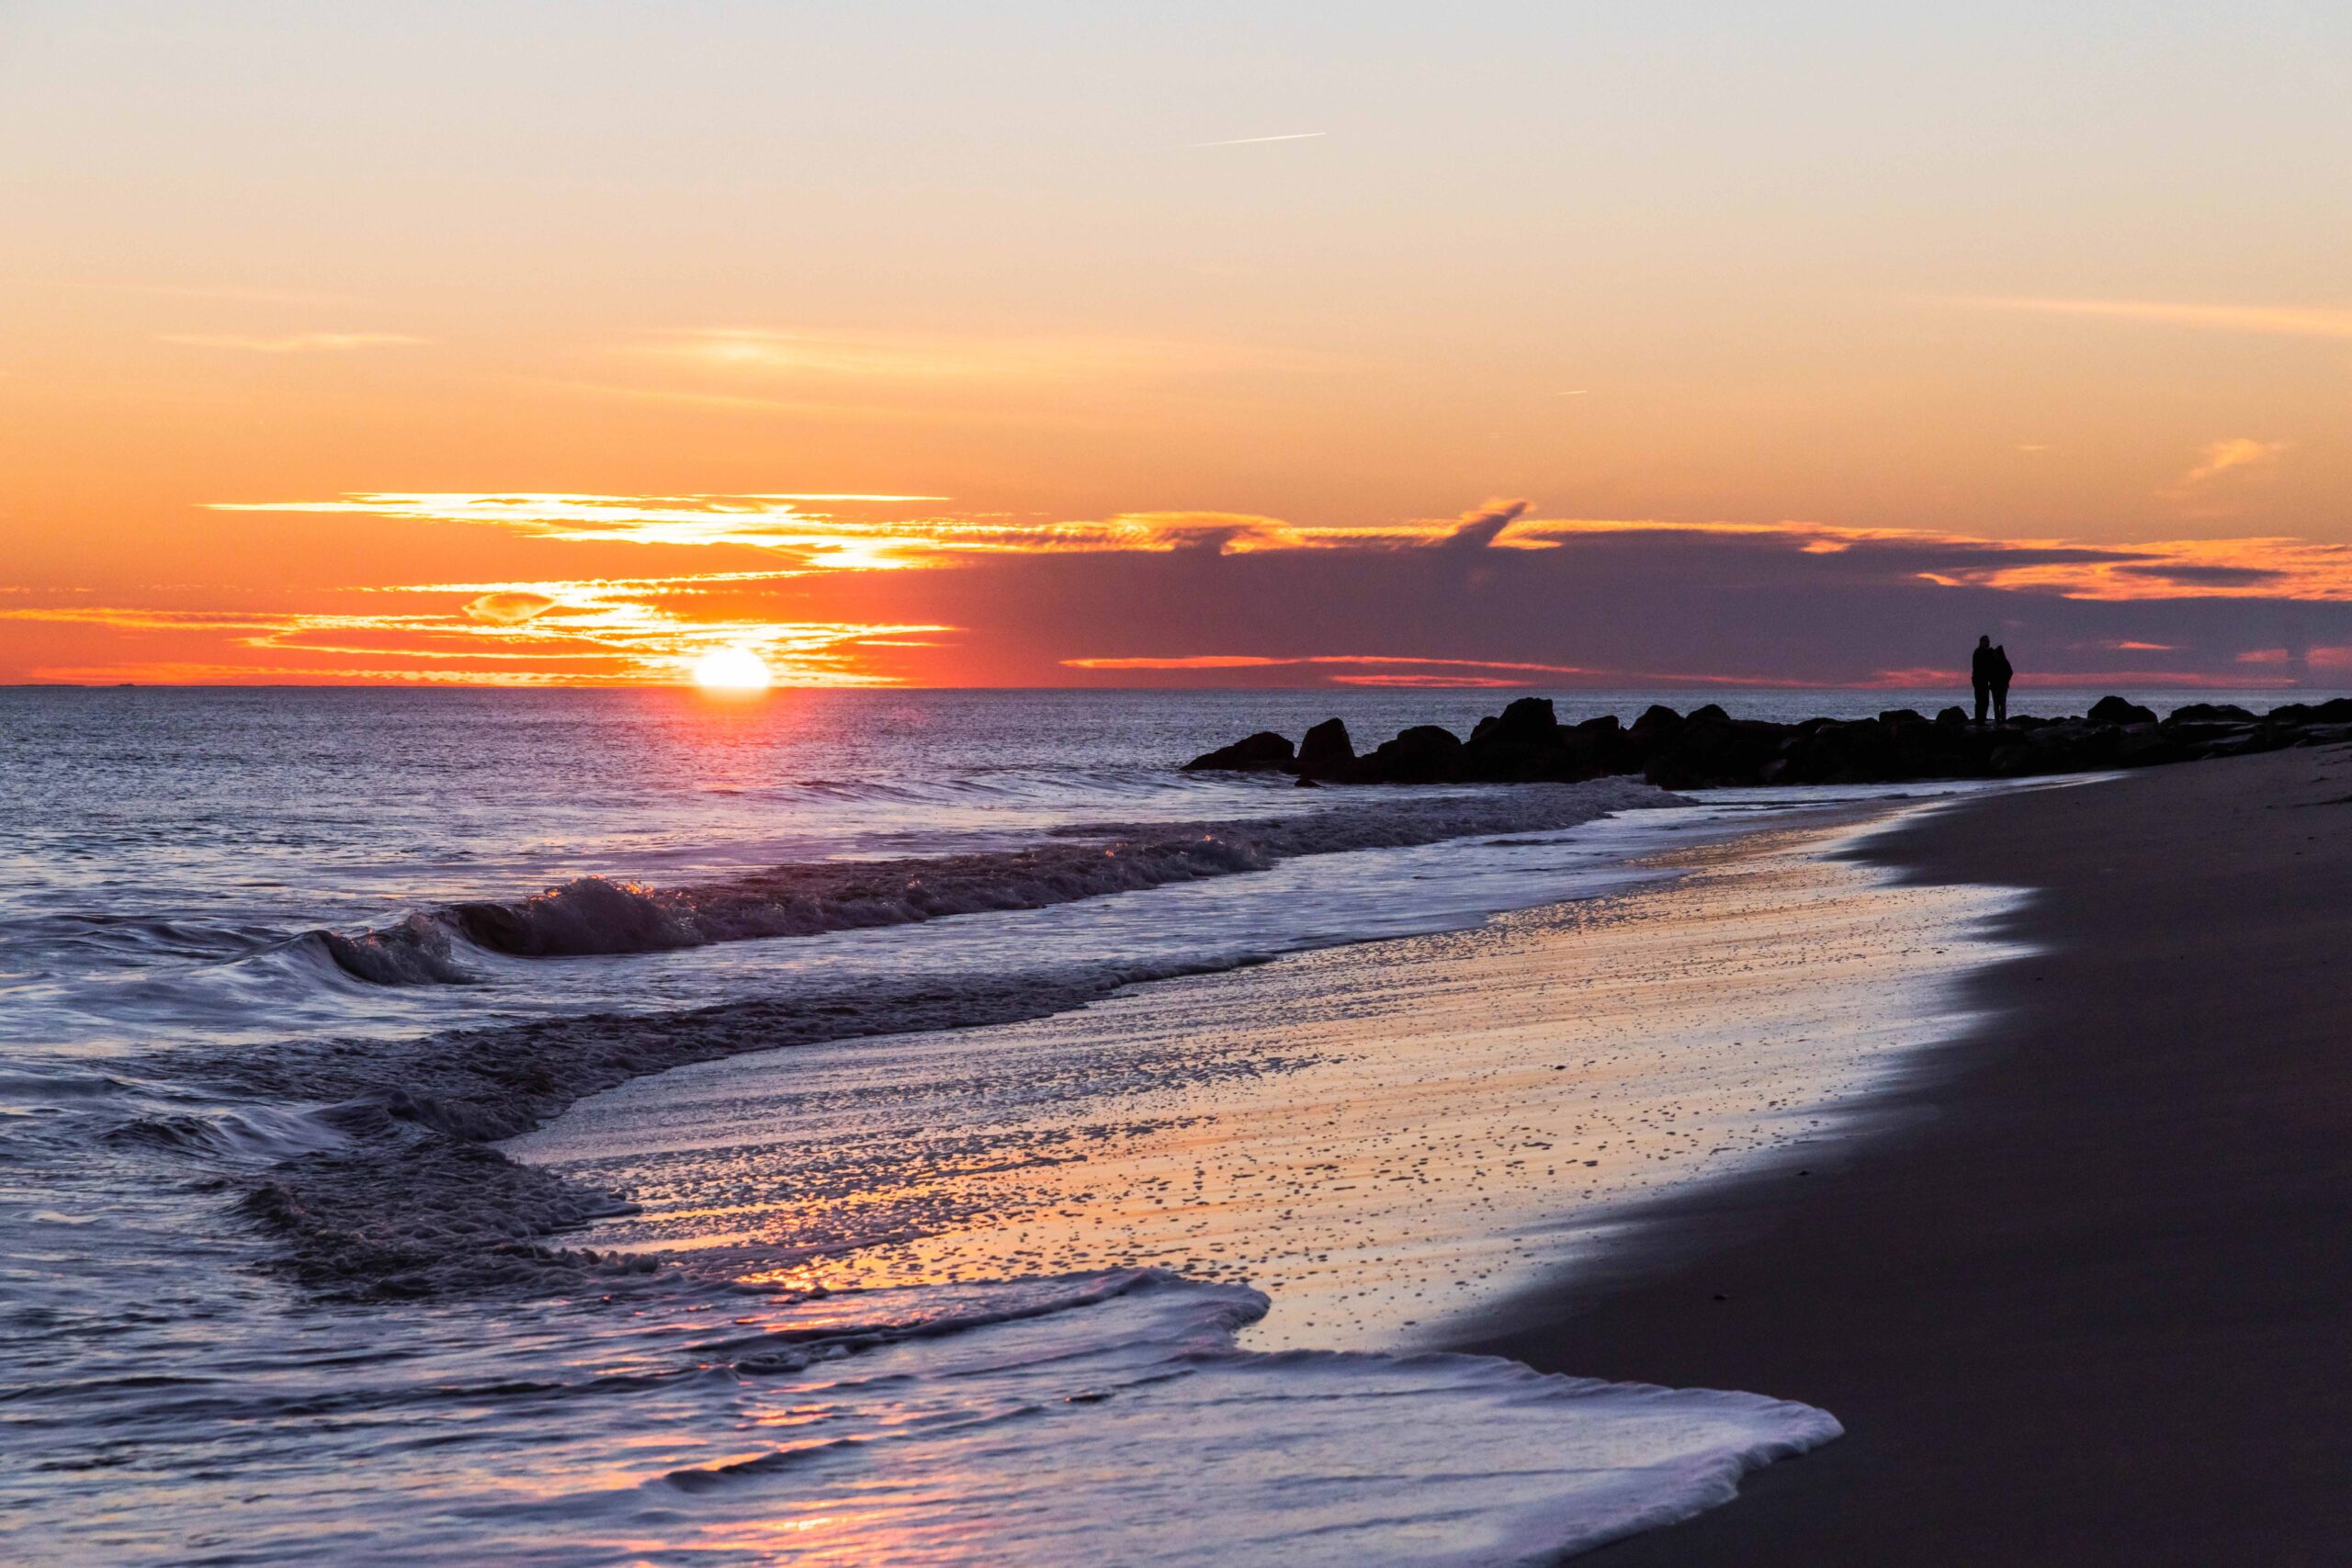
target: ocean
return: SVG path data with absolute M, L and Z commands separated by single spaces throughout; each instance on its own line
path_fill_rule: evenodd
M 1283 779 L 1182 774 L 1184 759 L 1248 732 L 1345 716 L 1361 748 L 1414 722 L 1466 728 L 1502 699 L 1481 692 L 783 692 L 731 702 L 687 693 L 18 688 L 0 692 L 0 1549 L 31 1562 L 1508 1562 L 1542 1559 L 1723 1501 L 1745 1469 L 1835 1437 L 1835 1416 L 1762 1392 L 1678 1390 L 1566 1379 L 1442 1349 L 1448 1328 L 1577 1262 L 1643 1197 L 1801 1148 L 1907 1052 L 1960 1026 L 1947 998 L 2008 894 L 1902 888 L 1829 850 L 1965 786 L 1667 794 L 1640 784 L 1303 791 Z M 1713 700 L 1768 718 L 1942 705 L 1942 693 L 1555 693 L 1564 718 Z

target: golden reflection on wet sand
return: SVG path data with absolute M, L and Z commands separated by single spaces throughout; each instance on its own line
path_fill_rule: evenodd
M 1856 829 L 1779 831 L 1678 855 L 1681 876 L 1623 895 L 1504 916 L 1473 931 L 1324 950 L 1240 971 L 1147 986 L 1074 1013 L 1014 1026 L 872 1040 L 741 1058 L 645 1079 L 586 1103 L 515 1151 L 629 1190 L 644 1212 L 586 1238 L 599 1247 L 756 1248 L 741 1276 L 806 1292 L 1030 1276 L 1136 1264 L 1256 1286 L 1274 1306 L 1242 1339 L 1252 1348 L 1394 1348 L 1594 1245 L 1625 1202 L 1817 1136 L 1908 1047 L 1949 1035 L 1956 1024 L 1941 985 L 1963 960 L 1960 943 L 2013 897 L 1998 889 L 1897 886 L 1880 872 L 1823 852 Z

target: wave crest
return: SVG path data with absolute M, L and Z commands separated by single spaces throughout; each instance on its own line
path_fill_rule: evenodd
M 1580 784 L 1529 786 L 1428 797 L 1383 797 L 1297 815 L 1223 822 L 1098 823 L 1063 829 L 1043 842 L 1013 850 L 941 856 L 787 863 L 731 881 L 669 889 L 588 875 L 519 900 L 464 902 L 356 936 L 313 932 L 343 971 L 379 985 L 460 983 L 480 978 L 458 956 L 460 945 L 507 957 L 545 958 L 650 953 L 741 940 L 802 936 L 996 911 L 1021 910 L 1209 877 L 1259 871 L 1299 856 L 1430 844 L 1453 839 L 1560 829 L 1630 807 L 1673 804 L 1676 797 L 1632 780 L 1606 779 Z

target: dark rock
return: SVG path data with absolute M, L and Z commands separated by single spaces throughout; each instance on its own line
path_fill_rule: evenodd
M 1905 748 L 1898 744 L 1897 728 L 1871 720 L 1804 727 L 1792 739 L 1777 782 L 1799 784 L 1858 784 L 1885 782 L 1913 776 L 1905 765 Z
M 1788 726 L 1704 716 L 1723 712 L 1711 705 L 1688 718 L 1672 739 L 1652 754 L 1644 772 L 1648 783 L 1674 790 L 1760 783 L 1769 765 L 1779 760 L 1780 746 L 1793 733 Z
M 1561 782 L 1594 776 L 1598 770 L 1596 750 L 1589 745 L 1570 746 L 1569 738 L 1578 733 L 1561 729 L 1550 698 L 1521 698 L 1510 705 L 1503 713 L 1479 721 L 1459 763 L 1463 779 L 1479 782 Z
M 1451 732 L 1438 726 L 1411 727 L 1358 761 L 1350 777 L 1360 783 L 1415 783 L 1451 782 L 1456 778 L 1464 743 Z
M 1488 739 L 1465 744 L 1457 765 L 1457 776 L 1464 782 L 1496 783 L 1566 782 L 1574 775 L 1571 754 L 1560 744 L 1532 744 Z
M 2190 751 L 2174 732 L 2155 724 L 2134 724 L 2121 728 L 2114 742 L 2111 761 L 2121 766 L 2143 766 L 2185 760 Z
M 1343 721 L 1335 716 L 1309 728 L 1304 737 L 1297 754 L 1297 770 L 1304 780 L 1340 777 L 1347 774 L 1356 759 L 1351 736 Z
M 1559 739 L 1577 777 L 1597 777 L 1607 773 L 1636 771 L 1623 727 L 1614 715 L 1603 715 L 1559 730 Z
M 2091 706 L 2087 717 L 2091 723 L 2119 725 L 2156 723 L 2156 716 L 2151 709 L 2132 703 L 2118 695 L 2111 694 L 2103 697 Z
M 1945 707 L 1931 723 L 1913 709 L 1890 709 L 1872 720 L 1814 718 L 1793 725 L 1734 719 L 1712 703 L 1686 716 L 1656 705 L 1628 728 L 1609 715 L 1562 727 L 1548 699 L 1524 698 L 1480 723 L 1468 744 L 1433 725 L 1409 728 L 1365 756 L 1357 757 L 1343 722 L 1335 718 L 1315 727 L 1295 757 L 1284 738 L 1263 732 L 1188 763 L 1193 770 L 1295 771 L 1309 787 L 1320 781 L 1370 784 L 1565 782 L 1637 773 L 1664 788 L 1732 787 L 1767 784 L 1865 784 L 1944 778 L 2012 777 L 2143 766 L 2298 747 L 2352 744 L 2352 699 L 2282 706 L 2257 719 L 2233 705 L 2188 705 L 2159 725 L 2146 708 L 2109 695 L 2086 716 L 2044 719 L 2020 715 L 1997 729 L 1975 726 L 1959 706 Z M 489 919 L 465 906 L 460 916 Z
M 2188 705 L 2174 710 L 2164 721 L 2166 726 L 2216 722 L 2253 722 L 2256 716 L 2249 710 L 2234 705 L 2199 704 Z
M 1286 738 L 1272 732 L 1259 732 L 1232 744 L 1204 754 L 1185 764 L 1184 771 L 1285 771 L 1293 765 L 1295 753 L 1292 742 Z
M 1497 718 L 1480 723 L 1479 730 L 1487 732 L 1486 738 L 1500 742 L 1529 745 L 1556 745 L 1558 725 L 1552 699 L 1528 696 L 1511 702 Z

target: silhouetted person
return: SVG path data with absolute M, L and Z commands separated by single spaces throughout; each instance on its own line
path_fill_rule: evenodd
M 1992 644 L 1989 635 L 1982 636 L 1972 656 L 1972 682 L 1975 702 L 1975 723 L 1980 726 L 1985 722 L 1988 700 L 1992 706 L 1996 726 L 2006 724 L 2007 694 L 2013 673 L 2004 648 Z

